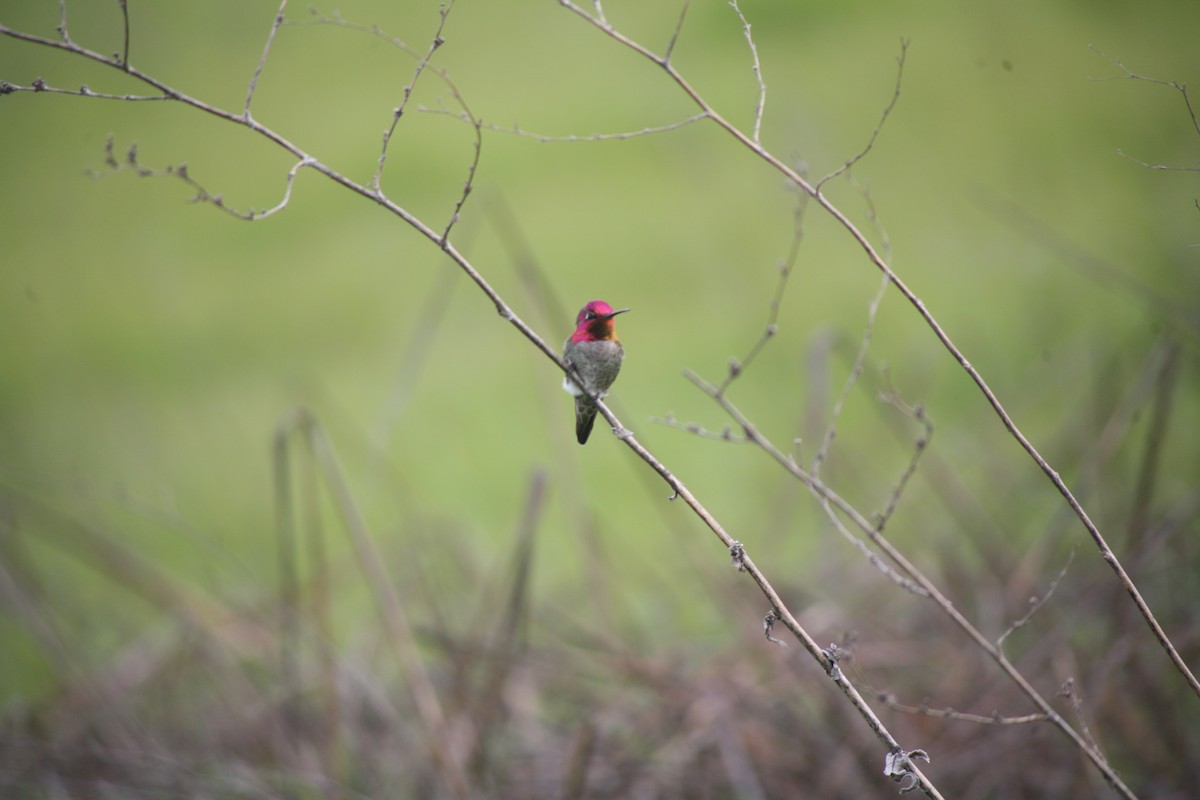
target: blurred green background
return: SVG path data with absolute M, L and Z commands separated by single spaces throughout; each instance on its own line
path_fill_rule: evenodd
M 305 170 L 284 213 L 250 224 L 197 204 L 181 181 L 105 169 L 106 137 L 153 169 L 186 163 L 193 178 L 240 210 L 278 203 L 292 159 L 251 132 L 179 105 L 19 93 L 0 97 L 0 483 L 114 538 L 182 585 L 235 606 L 271 596 L 276 580 L 270 441 L 278 419 L 303 404 L 325 424 L 401 592 L 435 602 L 446 625 L 465 626 L 509 553 L 533 474 L 548 472 L 532 598 L 587 627 L 609 624 L 645 649 L 712 651 L 758 621 L 736 618 L 707 586 L 738 581 L 718 543 L 641 463 L 601 428 L 579 449 L 560 375 L 432 245 L 373 204 Z M 1144 453 L 1151 388 L 1171 342 L 1177 343 L 1175 390 L 1150 506 L 1179 521 L 1170 545 L 1139 558 L 1137 578 L 1153 607 L 1198 602 L 1196 546 L 1200 431 L 1197 333 L 1200 322 L 1200 185 L 1194 172 L 1152 171 L 1131 160 L 1196 167 L 1200 138 L 1178 92 L 1128 79 L 1103 53 L 1142 75 L 1200 86 L 1198 3 L 781 3 L 745 0 L 768 90 L 761 140 L 775 153 L 823 176 L 863 148 L 892 94 L 901 39 L 910 40 L 901 98 L 872 152 L 852 172 L 869 190 L 898 270 L 996 391 L 1020 426 L 1080 495 L 1122 559 Z M 759 337 L 792 235 L 796 199 L 781 178 L 711 124 L 603 143 L 551 143 L 485 130 L 478 176 L 453 240 L 523 318 L 558 348 L 580 304 L 597 297 L 634 310 L 619 325 L 628 356 L 611 400 L 625 424 L 691 487 L 800 608 L 817 599 L 837 609 L 812 632 L 822 641 L 887 621 L 842 592 L 848 570 L 889 598 L 895 594 L 836 534 L 801 487 L 751 447 L 711 442 L 652 421 L 670 414 L 718 431 L 726 420 L 680 373 L 684 368 L 716 381 Z M 930 572 L 980 568 L 998 555 L 1018 562 L 1031 547 L 1055 554 L 1025 588 L 1035 594 L 1052 579 L 1078 534 L 1057 496 L 911 308 L 893 291 L 882 301 L 864 376 L 849 397 L 825 477 L 866 513 L 881 509 L 910 456 L 917 429 L 876 396 L 886 381 L 935 423 L 929 470 L 920 469 L 888 530 Z M 457 3 L 435 58 L 484 123 L 554 136 L 632 131 L 679 121 L 696 110 L 666 76 L 553 2 Z M 779 333 L 730 395 L 772 439 L 811 459 L 848 372 L 880 277 L 846 235 L 814 206 L 803 216 L 804 240 L 779 313 Z M 338 27 L 289 25 L 280 29 L 254 99 L 253 116 L 333 168 L 365 184 L 415 61 L 379 38 Z M 194 97 L 239 112 L 276 6 L 274 2 L 131 4 L 131 63 Z M 10 570 L 28 570 L 85 672 L 168 619 L 92 557 L 72 557 L 70 536 L 18 510 L 9 508 Z M 445 84 L 426 72 L 392 142 L 383 188 L 438 230 L 446 224 L 473 154 L 470 126 L 424 109 L 457 108 Z M 726 2 L 693 2 L 674 56 L 677 67 L 729 119 L 750 130 L 757 90 L 739 20 Z M 145 90 L 121 74 L 42 48 L 0 37 L 0 80 L 123 93 Z M 9 702 L 37 702 L 62 681 L 21 614 L 0 615 L 0 681 Z M 438 3 L 339 2 L 345 20 L 376 25 L 423 53 L 438 23 Z M 670 39 L 678 4 L 606 2 L 610 21 L 657 51 Z M 118 4 L 68 3 L 72 38 L 105 54 L 122 46 Z M 360 581 L 348 570 L 336 588 L 339 637 L 367 636 L 375 621 Z M 3 24 L 53 38 L 58 3 L 0 3 Z M 981 598 L 955 597 L 992 636 L 1022 611 Z M 826 190 L 878 242 L 862 192 L 841 178 Z M 1083 545 L 1068 580 L 1083 588 L 1114 580 L 1091 546 Z M 342 538 L 331 538 L 334 560 L 350 558 Z M 296 2 L 288 20 L 314 18 Z M 979 579 L 1008 588 L 1008 573 Z

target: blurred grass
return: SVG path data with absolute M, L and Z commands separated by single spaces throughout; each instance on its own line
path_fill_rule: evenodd
M 239 607 L 267 602 L 276 582 L 268 441 L 281 414 L 303 404 L 326 424 L 397 580 L 460 632 L 476 618 L 453 597 L 497 576 L 534 470 L 549 469 L 547 505 L 533 577 L 533 601 L 655 653 L 715 653 L 758 623 L 706 588 L 733 580 L 713 539 L 605 434 L 581 451 L 570 443 L 570 408 L 554 374 L 425 240 L 317 175 L 301 173 L 288 211 L 249 225 L 196 205 L 180 182 L 100 172 L 107 135 L 154 167 L 186 162 L 193 177 L 240 209 L 277 203 L 290 161 L 243 131 L 179 107 L 21 94 L 0 97 L 0 214 L 5 221 L 0 298 L 0 482 L 102 530 L 185 586 Z M 1195 4 L 1120 5 L 937 3 L 914 8 L 843 2 L 798 8 L 746 1 L 769 89 L 763 141 L 822 175 L 862 148 L 890 95 L 901 36 L 912 39 L 901 100 L 871 156 L 858 167 L 892 243 L 897 268 L 995 388 L 1022 428 L 1073 484 L 1093 465 L 1095 439 L 1162 340 L 1179 339 L 1183 360 L 1153 500 L 1156 518 L 1182 514 L 1175 537 L 1147 555 L 1144 590 L 1172 610 L 1196 602 L 1196 439 L 1200 426 L 1196 362 L 1197 226 L 1195 173 L 1150 172 L 1116 153 L 1164 164 L 1194 163 L 1200 146 L 1179 98 L 1160 85 L 1088 79 L 1119 74 L 1089 43 L 1147 76 L 1197 84 Z M 557 144 L 487 132 L 474 194 L 456 234 L 461 247 L 512 305 L 557 346 L 580 303 L 598 296 L 635 309 L 620 326 L 629 356 L 613 397 L 623 417 L 801 602 L 831 598 L 837 612 L 815 633 L 828 640 L 866 622 L 841 593 L 845 572 L 874 574 L 841 546 L 798 488 L 752 450 L 706 442 L 649 422 L 670 412 L 718 430 L 725 420 L 678 374 L 685 367 L 716 378 L 757 339 L 791 234 L 793 199 L 776 176 L 702 122 L 672 133 L 617 142 Z M 922 470 L 888 530 L 935 571 L 998 572 L 959 596 L 1001 629 L 1022 611 L 1016 590 L 996 609 L 1010 566 L 1051 531 L 1044 568 L 1026 586 L 1037 594 L 1055 574 L 1071 539 L 1058 501 L 914 314 L 891 294 L 880 309 L 867 376 L 849 400 L 826 475 L 862 509 L 882 508 L 916 437 L 874 398 L 882 365 L 906 401 L 924 404 L 936 426 L 930 471 Z M 657 73 L 551 2 L 456 6 L 437 56 L 483 121 L 554 135 L 634 130 L 681 119 L 694 111 Z M 878 277 L 833 223 L 810 209 L 776 339 L 734 389 L 735 400 L 779 443 L 800 436 L 810 458 L 853 357 Z M 382 132 L 414 65 L 381 40 L 328 26 L 282 28 L 255 99 L 254 116 L 359 181 L 372 175 Z M 275 3 L 134 7 L 132 62 L 200 98 L 239 110 Z M 28 575 L 86 675 L 147 631 L 173 625 L 106 572 L 47 545 L 13 500 L 4 535 L 26 551 Z M 393 141 L 384 188 L 440 228 L 466 176 L 472 131 L 445 115 L 408 113 Z M 746 128 L 751 125 L 756 90 L 740 28 L 723 2 L 691 9 L 675 61 L 701 91 Z M 1099 469 L 1090 498 L 1114 547 L 1123 542 L 1147 424 L 1137 416 Z M 118 75 L 6 39 L 0 41 L 0 80 L 135 91 Z M 0 680 L 10 705 L 55 696 L 22 617 L 3 617 Z M 436 24 L 436 4 L 340 3 L 345 19 L 378 25 L 423 52 Z M 331 536 L 339 627 L 347 641 L 369 639 L 374 614 L 349 570 L 345 540 Z M 609 2 L 605 10 L 616 25 L 660 48 L 674 27 L 675 9 Z M 73 38 L 107 53 L 121 44 L 116 8 L 71 4 Z M 402 374 L 428 304 L 447 279 L 453 287 L 419 373 Z M 0 5 L 3 23 L 53 36 L 57 3 Z M 554 302 L 543 303 L 518 272 L 507 235 L 526 239 Z M 1096 272 L 1095 257 L 1183 309 L 1180 313 Z M 1112 582 L 1089 550 L 1073 567 L 1082 586 Z M 380 452 L 372 446 L 401 384 L 412 386 Z M 430 108 L 453 104 L 428 73 L 412 101 Z M 868 228 L 860 195 L 838 182 L 828 192 Z

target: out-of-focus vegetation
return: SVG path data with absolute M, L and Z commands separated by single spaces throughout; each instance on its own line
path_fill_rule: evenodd
M 581 450 L 558 373 L 431 244 L 370 203 L 305 170 L 284 213 L 246 224 L 199 203 L 180 180 L 106 168 L 105 140 L 153 169 L 176 165 L 240 210 L 277 204 L 292 160 L 248 131 L 175 104 L 14 93 L 0 97 L 0 721 L 0 787 L 31 796 L 87 795 L 107 785 L 122 796 L 261 796 L 273 791 L 433 797 L 444 791 L 410 706 L 409 682 L 333 504 L 319 500 L 325 552 L 302 551 L 298 639 L 284 639 L 270 443 L 281 418 L 300 405 L 322 422 L 409 619 L 457 740 L 476 739 L 470 777 L 491 796 L 689 796 L 888 795 L 878 747 L 803 656 L 761 638 L 762 596 L 732 569 L 718 542 L 601 425 Z M 820 177 L 863 149 L 893 93 L 901 37 L 910 40 L 900 99 L 870 155 L 825 190 L 878 242 L 885 231 L 896 268 L 994 388 L 1019 425 L 1079 495 L 1193 669 L 1200 667 L 1200 361 L 1200 185 L 1195 172 L 1154 170 L 1138 163 L 1197 166 L 1200 137 L 1178 91 L 1123 76 L 1113 57 L 1141 75 L 1200 86 L 1196 4 L 783 4 L 745 0 L 767 88 L 762 143 Z M 667 133 L 598 142 L 547 142 L 485 129 L 479 173 L 453 240 L 545 340 L 560 343 L 581 303 L 598 297 L 635 310 L 619 322 L 628 357 L 610 400 L 620 416 L 744 543 L 819 641 L 852 643 L 851 676 L 901 703 L 1017 717 L 1031 709 L 929 604 L 898 589 L 841 539 L 804 489 L 752 447 L 711 441 L 652 421 L 668 415 L 718 431 L 728 420 L 679 373 L 686 367 L 717 381 L 759 338 L 794 231 L 795 193 L 729 136 L 702 121 Z M 885 389 L 926 410 L 936 433 L 887 530 L 987 635 L 999 636 L 1075 555 L 1049 603 L 1007 642 L 1008 654 L 1048 697 L 1072 678 L 1081 717 L 1132 788 L 1147 798 L 1200 793 L 1200 708 L 1063 502 L 910 307 L 893 291 L 882 300 L 863 374 L 847 398 L 824 477 L 864 512 L 883 510 L 921 431 L 878 396 Z M 485 124 L 555 136 L 633 131 L 680 121 L 696 110 L 658 71 L 551 1 L 455 5 L 435 58 Z M 815 454 L 862 337 L 879 275 L 834 222 L 811 206 L 773 339 L 730 394 L 766 434 L 807 462 Z M 253 116 L 336 169 L 366 183 L 415 61 L 380 37 L 334 25 L 288 24 L 278 31 L 253 104 Z M 882 711 L 905 745 L 930 750 L 934 783 L 957 796 L 1080 796 L 1105 790 L 1050 727 L 985 725 Z M 192 96 L 240 111 L 276 3 L 131 4 L 130 62 Z M 433 227 L 443 227 L 466 178 L 474 140 L 445 85 L 426 72 L 392 142 L 382 188 Z M 694 2 L 673 55 L 677 68 L 729 118 L 751 129 L 758 88 L 738 17 L 725 2 Z M 113 70 L 0 36 L 0 80 L 120 93 L 146 90 Z M 346 2 L 335 11 L 425 51 L 439 20 L 437 3 Z M 678 16 L 671 4 L 608 3 L 608 20 L 656 50 L 666 47 Z M 71 38 L 105 54 L 123 46 L 118 4 L 67 3 Z M 0 6 L 2 24 L 54 38 L 60 4 L 47 1 Z M 317 497 L 296 451 L 298 503 Z M 329 628 L 312 604 L 328 568 Z M 288 22 L 320 18 L 296 3 Z

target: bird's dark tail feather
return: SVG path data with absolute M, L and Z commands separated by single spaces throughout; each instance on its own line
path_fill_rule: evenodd
M 582 445 L 586 443 L 593 428 L 597 412 L 597 407 L 593 404 L 576 401 L 576 430 L 578 443 Z

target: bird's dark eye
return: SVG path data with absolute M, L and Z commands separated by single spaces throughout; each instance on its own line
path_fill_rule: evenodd
M 587 311 L 585 317 L 586 319 L 591 320 L 596 318 L 596 314 L 592 311 Z

